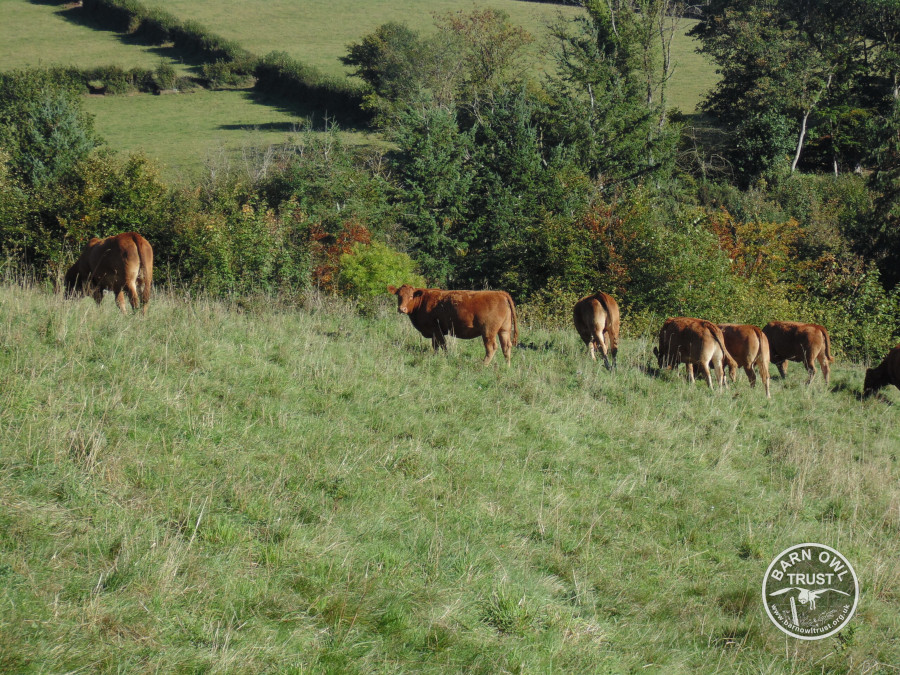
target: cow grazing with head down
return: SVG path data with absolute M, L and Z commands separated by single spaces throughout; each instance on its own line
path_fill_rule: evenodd
M 770 378 L 769 374 L 770 352 L 767 338 L 757 326 L 751 325 L 729 324 L 718 324 L 724 336 L 725 346 L 728 352 L 734 359 L 738 366 L 743 368 L 749 379 L 752 388 L 754 387 L 757 379 L 754 366 L 758 367 L 765 389 L 766 397 L 770 399 Z M 732 381 L 736 376 L 732 371 Z
M 709 365 L 714 364 L 716 379 L 721 388 L 725 386 L 725 378 L 723 362 L 731 369 L 732 379 L 736 377 L 736 363 L 727 350 L 722 332 L 717 325 L 711 322 L 694 318 L 679 317 L 666 319 L 659 333 L 659 346 L 653 349 L 660 368 L 685 363 L 687 369 L 689 381 L 694 382 L 693 366 L 698 364 L 711 390 L 713 386 Z
M 826 385 L 828 384 L 830 375 L 830 364 L 834 361 L 830 348 L 830 337 L 825 327 L 815 324 L 780 321 L 771 321 L 762 329 L 769 342 L 771 361 L 777 367 L 782 378 L 786 376 L 787 361 L 797 361 L 805 364 L 809 375 L 807 385 L 811 383 L 816 374 L 815 361 L 818 361 L 821 366 Z
M 64 281 L 66 296 L 70 297 L 76 293 L 91 294 L 97 303 L 101 304 L 104 289 L 115 294 L 117 304 L 123 313 L 127 313 L 124 295 L 126 290 L 132 307 L 136 310 L 142 299 L 144 315 L 150 298 L 153 266 L 153 253 L 150 244 L 137 232 L 128 232 L 104 238 L 92 238 L 83 250 L 79 258 L 66 273 Z M 137 290 L 140 284 L 141 290 L 140 297 Z
M 866 370 L 863 388 L 863 396 L 868 398 L 881 389 L 889 385 L 893 385 L 900 390 L 900 344 L 891 349 L 880 364 L 874 368 L 870 368 Z
M 591 359 L 596 360 L 595 350 L 599 348 L 607 369 L 615 369 L 616 365 L 620 322 L 618 305 L 612 296 L 602 292 L 598 292 L 580 299 L 574 306 L 573 311 L 574 326 L 584 342 L 588 346 Z M 611 367 L 608 355 L 613 359 Z
M 445 336 L 450 335 L 463 339 L 482 337 L 486 353 L 484 364 L 490 364 L 496 350 L 498 336 L 503 354 L 509 365 L 511 357 L 511 350 L 518 340 L 517 316 L 514 302 L 509 294 L 504 291 L 479 291 L 424 289 L 404 285 L 399 288 L 389 286 L 388 291 L 397 296 L 399 313 L 408 315 L 414 327 L 426 338 L 431 338 L 433 349 L 446 349 Z

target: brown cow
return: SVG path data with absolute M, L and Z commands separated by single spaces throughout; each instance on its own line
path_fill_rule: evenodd
M 744 369 L 753 388 L 757 378 L 754 369 L 754 364 L 758 367 L 761 378 L 765 387 L 766 397 L 770 398 L 770 384 L 769 367 L 770 357 L 768 340 L 761 330 L 757 326 L 751 325 L 729 324 L 718 324 L 723 333 L 726 349 L 740 367 Z M 735 374 L 732 370 L 732 380 L 735 381 Z
M 814 362 L 818 360 L 822 368 L 825 383 L 828 384 L 830 375 L 830 363 L 834 361 L 830 348 L 830 337 L 826 329 L 821 325 L 795 322 L 771 321 L 762 329 L 769 341 L 771 360 L 777 367 L 782 378 L 786 376 L 786 361 L 797 361 L 805 364 L 809 374 L 807 385 L 811 383 L 816 374 Z
M 573 309 L 573 318 L 575 327 L 584 342 L 589 348 L 591 359 L 596 360 L 595 348 L 599 348 L 607 369 L 615 369 L 616 365 L 620 322 L 619 317 L 619 308 L 613 297 L 601 291 L 583 298 L 576 303 Z M 609 359 L 608 354 L 612 356 L 612 367 Z
M 145 315 L 152 285 L 153 253 L 150 244 L 137 232 L 128 232 L 104 238 L 92 238 L 78 259 L 65 275 L 65 296 L 70 297 L 77 292 L 84 294 L 90 293 L 99 306 L 102 301 L 104 289 L 115 293 L 117 304 L 123 313 L 127 313 L 123 291 L 127 290 L 132 309 L 138 309 L 139 299 L 137 285 L 141 286 L 142 311 Z
M 680 317 L 666 319 L 659 333 L 659 347 L 653 350 L 660 368 L 685 363 L 687 369 L 689 381 L 694 382 L 693 365 L 698 363 L 710 389 L 713 385 L 709 367 L 710 361 L 714 364 L 717 381 L 721 388 L 725 386 L 725 376 L 722 363 L 725 362 L 731 370 L 732 378 L 736 377 L 736 363 L 727 350 L 722 332 L 717 325 L 711 322 L 695 318 Z
M 900 345 L 897 345 L 888 352 L 881 364 L 875 368 L 866 369 L 863 390 L 863 396 L 867 397 L 871 396 L 881 389 L 891 384 L 900 389 Z
M 509 294 L 503 291 L 480 291 L 425 289 L 404 285 L 399 288 L 390 285 L 387 290 L 398 297 L 398 312 L 408 315 L 414 327 L 426 338 L 431 338 L 434 349 L 442 348 L 446 350 L 445 336 L 450 334 L 462 339 L 482 337 L 486 353 L 484 364 L 490 364 L 497 347 L 496 339 L 499 335 L 501 349 L 509 365 L 511 357 L 511 348 L 518 342 L 517 316 L 514 302 Z

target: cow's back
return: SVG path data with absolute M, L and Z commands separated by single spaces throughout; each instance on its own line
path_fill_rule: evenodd
M 508 328 L 512 333 L 515 325 L 514 304 L 510 295 L 504 291 L 477 291 L 425 289 L 418 309 L 410 315 L 414 325 L 425 337 L 431 337 L 437 328 L 443 334 L 451 334 L 462 339 L 470 339 L 483 336 L 485 332 L 494 333 L 503 328 Z
M 726 349 L 735 360 L 739 366 L 744 367 L 754 364 L 763 354 L 767 363 L 769 356 L 768 340 L 761 330 L 757 326 L 738 324 L 718 324 L 723 336 Z
M 762 330 L 768 341 L 772 360 L 777 361 L 789 360 L 800 361 L 805 361 L 809 355 L 824 352 L 829 360 L 833 360 L 830 353 L 830 338 L 825 328 L 821 325 L 798 322 L 771 321 Z

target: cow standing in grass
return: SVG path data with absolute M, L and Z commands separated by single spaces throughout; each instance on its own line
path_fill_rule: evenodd
M 146 314 L 151 290 L 153 266 L 153 251 L 146 239 L 136 232 L 128 232 L 104 238 L 92 238 L 83 250 L 79 258 L 66 273 L 64 280 L 66 296 L 70 297 L 76 293 L 91 294 L 98 305 L 102 302 L 104 289 L 114 293 L 118 305 L 123 314 L 127 313 L 124 294 L 127 290 L 131 307 L 136 310 L 141 300 L 143 304 L 142 312 Z M 138 285 L 142 290 L 138 295 Z
M 446 336 L 451 335 L 463 339 L 482 337 L 486 353 L 484 364 L 490 364 L 496 350 L 498 336 L 503 354 L 509 365 L 511 357 L 511 350 L 518 340 L 517 316 L 514 302 L 509 294 L 504 291 L 479 291 L 424 289 L 404 285 L 399 288 L 389 286 L 388 291 L 397 296 L 399 312 L 408 316 L 416 329 L 425 337 L 431 339 L 433 348 L 446 350 Z
M 889 385 L 893 385 L 900 390 L 900 344 L 891 349 L 880 364 L 874 368 L 870 368 L 866 370 L 863 388 L 863 396 L 868 397 L 873 395 L 881 389 Z
M 766 397 L 770 399 L 770 377 L 769 372 L 770 352 L 767 338 L 757 326 L 736 324 L 719 324 L 728 353 L 733 357 L 738 366 L 743 368 L 748 377 L 751 387 L 754 387 L 757 379 L 753 366 L 757 367 L 765 388 Z M 731 375 L 734 382 L 736 376 L 732 371 Z
M 783 380 L 786 375 L 787 360 L 804 363 L 809 374 L 807 384 L 811 383 L 816 374 L 815 361 L 819 361 L 826 385 L 828 384 L 830 375 L 830 364 L 834 361 L 830 348 L 830 337 L 826 329 L 821 325 L 796 322 L 771 321 L 762 329 L 769 342 L 771 361 L 778 369 Z
M 573 309 L 573 318 L 575 327 L 584 342 L 588 346 L 591 359 L 596 360 L 595 350 L 599 348 L 607 369 L 615 369 L 616 365 L 620 322 L 619 317 L 619 308 L 613 297 L 601 291 L 583 298 L 576 303 Z M 611 366 L 607 355 L 611 356 L 612 362 Z
M 659 345 L 652 350 L 657 357 L 659 367 L 670 367 L 682 363 L 686 364 L 689 382 L 694 383 L 694 366 L 698 364 L 711 390 L 713 386 L 709 365 L 714 364 L 716 379 L 721 388 L 725 386 L 725 378 L 723 362 L 731 369 L 732 379 L 736 377 L 737 364 L 727 350 L 722 332 L 716 324 L 700 319 L 684 317 L 666 319 L 659 333 Z

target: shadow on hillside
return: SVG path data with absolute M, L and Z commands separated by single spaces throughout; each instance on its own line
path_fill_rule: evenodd
M 170 45 L 159 45 L 135 35 L 130 35 L 113 30 L 105 26 L 86 12 L 80 4 L 76 5 L 70 2 L 61 2 L 57 0 L 29 0 L 33 4 L 60 6 L 64 8 L 54 12 L 57 16 L 73 24 L 94 30 L 114 34 L 121 43 L 128 46 L 140 46 L 157 56 L 162 60 L 169 60 L 187 65 L 195 74 L 199 74 L 200 66 L 204 63 L 203 59 Z
M 282 132 L 295 132 L 300 130 L 300 126 L 299 122 L 268 122 L 270 123 L 252 124 L 254 123 L 242 124 L 223 124 L 216 127 L 221 130 L 246 131 L 259 131 Z
M 294 98 L 261 91 L 255 88 L 251 88 L 245 91 L 247 98 L 253 103 L 273 108 L 284 114 L 303 119 L 306 124 L 306 128 L 312 131 L 325 131 L 336 123 L 339 130 L 356 132 L 369 131 L 369 127 L 350 116 L 329 111 L 316 106 L 305 105 Z

